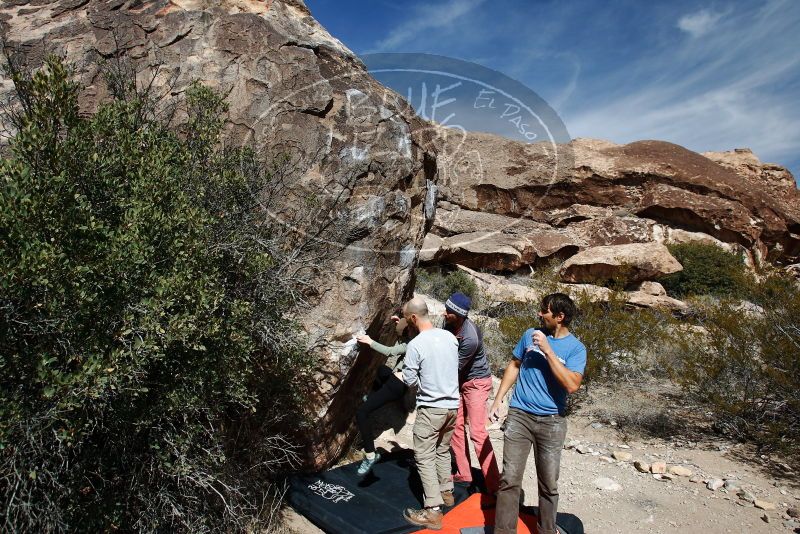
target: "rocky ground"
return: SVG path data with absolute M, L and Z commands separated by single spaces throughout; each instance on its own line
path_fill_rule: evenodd
M 718 534 L 754 532 L 779 533 L 800 532 L 800 486 L 796 474 L 778 458 L 760 456 L 746 445 L 731 442 L 709 433 L 698 434 L 704 414 L 694 418 L 685 406 L 671 405 L 663 393 L 649 388 L 624 386 L 612 389 L 594 387 L 569 420 L 569 430 L 562 458 L 560 511 L 576 515 L 583 523 L 587 533 L 679 533 L 699 532 Z M 413 412 L 400 432 L 386 431 L 378 442 L 388 449 L 398 446 L 409 447 Z M 310 522 L 288 509 L 285 526 L 290 533 L 320 532 Z M 536 505 L 536 474 L 530 459 L 524 481 L 525 505 Z M 489 432 L 500 462 L 502 458 L 502 430 L 496 425 Z

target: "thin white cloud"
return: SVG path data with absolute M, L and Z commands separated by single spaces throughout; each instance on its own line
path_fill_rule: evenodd
M 678 28 L 696 38 L 701 36 L 712 30 L 723 16 L 723 13 L 714 13 L 707 9 L 703 9 L 694 13 L 688 14 L 680 18 L 677 24 Z
M 412 17 L 395 28 L 384 39 L 380 40 L 370 52 L 379 52 L 394 51 L 404 45 L 414 42 L 418 37 L 449 26 L 457 19 L 462 17 L 483 4 L 487 0 L 450 0 L 443 4 L 427 4 L 418 7 Z
M 690 39 L 657 55 L 650 55 L 616 75 L 602 80 L 592 79 L 596 96 L 565 112 L 567 126 L 572 137 L 598 137 L 621 143 L 644 139 L 658 139 L 674 142 L 696 151 L 727 150 L 737 147 L 751 147 L 763 161 L 791 164 L 797 161 L 797 148 L 800 144 L 800 110 L 793 95 L 797 89 L 800 58 L 795 52 L 799 41 L 791 31 L 800 20 L 800 5 L 780 0 L 773 0 L 752 10 L 731 12 L 713 23 L 717 26 L 701 40 Z M 701 31 L 709 26 L 698 23 L 693 29 Z M 645 83 L 640 82 L 649 75 L 651 79 Z

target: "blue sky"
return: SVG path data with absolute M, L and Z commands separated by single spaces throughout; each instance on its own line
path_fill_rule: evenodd
M 788 166 L 798 180 L 800 174 L 800 0 L 687 1 L 589 0 L 459 0 L 390 2 L 382 0 L 306 0 L 313 15 L 334 35 L 357 54 L 384 52 L 424 52 L 464 59 L 499 71 L 531 88 L 558 112 L 572 137 L 602 138 L 621 143 L 650 138 L 671 141 L 696 151 L 721 150 L 750 146 L 762 160 Z

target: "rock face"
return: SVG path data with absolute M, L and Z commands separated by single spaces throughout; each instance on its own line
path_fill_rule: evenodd
M 577 139 L 561 147 L 571 152 L 569 169 L 556 169 L 551 147 L 543 143 L 527 145 L 489 134 L 469 133 L 454 146 L 441 151 L 449 156 L 439 159 L 441 182 L 440 209 L 432 231 L 438 236 L 458 239 L 459 235 L 480 231 L 496 232 L 487 241 L 508 246 L 503 235 L 514 235 L 516 241 L 536 242 L 538 234 L 556 233 L 560 245 L 550 254 L 562 259 L 590 247 L 655 242 L 668 244 L 701 240 L 746 253 L 753 264 L 765 259 L 782 264 L 795 263 L 800 255 L 800 196 L 791 173 L 779 165 L 761 163 L 749 150 L 739 149 L 732 152 L 699 154 L 668 142 L 643 141 L 622 145 L 597 140 Z M 509 245 L 521 253 L 497 266 L 512 270 L 548 257 L 546 251 L 526 254 L 520 247 Z M 437 263 L 463 263 L 463 255 L 444 250 L 434 255 Z M 482 254 L 491 247 L 484 244 Z
M 225 93 L 230 106 L 225 138 L 228 144 L 250 143 L 272 155 L 291 155 L 295 193 L 310 191 L 317 195 L 341 195 L 340 209 L 349 215 L 341 251 L 318 282 L 318 296 L 301 320 L 314 347 L 319 369 L 311 380 L 318 388 L 310 409 L 317 424 L 309 460 L 320 466 L 335 460 L 350 443 L 355 404 L 371 382 L 380 359 L 352 351 L 352 334 L 365 330 L 375 337 L 392 330 L 386 325 L 392 309 L 409 295 L 413 269 L 435 206 L 423 207 L 436 175 L 435 153 L 425 125 L 395 93 L 388 91 L 370 77 L 359 59 L 329 34 L 312 17 L 301 0 L 267 1 L 244 0 L 74 1 L 16 0 L 0 4 L 0 22 L 5 40 L 14 49 L 24 52 L 29 67 L 38 67 L 46 53 L 62 54 L 75 66 L 80 83 L 85 86 L 80 102 L 83 112 L 91 112 L 109 93 L 102 75 L 102 60 L 119 57 L 131 64 L 141 82 L 152 78 L 152 64 L 161 64 L 152 83 L 156 94 L 180 95 L 194 79 Z M 6 80 L 0 91 L 6 97 L 10 89 Z
M 631 244 L 595 247 L 589 248 L 573 256 L 566 261 L 561 268 L 560 273 L 563 281 L 574 283 L 593 283 L 599 280 L 606 280 L 618 277 L 623 277 L 631 282 L 640 282 L 681 271 L 683 266 L 672 256 L 664 245 L 656 243 L 646 244 Z

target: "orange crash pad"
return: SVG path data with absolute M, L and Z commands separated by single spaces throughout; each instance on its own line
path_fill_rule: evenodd
M 462 528 L 481 526 L 494 525 L 495 517 L 494 499 L 482 494 L 475 493 L 444 515 L 441 530 L 420 530 L 417 534 L 460 534 Z M 525 513 L 521 511 L 517 526 L 517 534 L 536 534 L 538 519 L 535 515 Z

